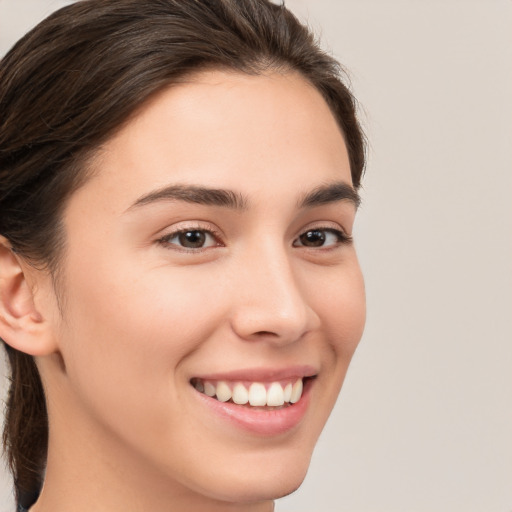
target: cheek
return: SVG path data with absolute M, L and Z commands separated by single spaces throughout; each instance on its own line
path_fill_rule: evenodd
M 151 403 L 157 406 L 172 399 L 175 392 L 171 379 L 179 379 L 181 365 L 219 325 L 219 314 L 212 306 L 218 304 L 214 285 L 204 276 L 193 277 L 185 272 L 170 272 L 167 268 L 146 272 L 144 278 L 139 278 L 133 270 L 117 265 L 116 269 L 96 266 L 94 277 L 83 273 L 70 277 L 68 286 L 69 294 L 65 311 L 64 331 L 61 336 L 62 353 L 67 369 L 68 378 L 76 393 L 81 395 L 91 408 L 98 408 L 107 413 L 121 401 L 132 406 L 131 411 L 144 410 L 150 415 Z M 148 396 L 155 397 L 150 403 Z
M 92 330 L 105 339 L 106 345 L 103 349 L 114 348 L 118 346 L 144 349 L 160 345 L 167 346 L 177 353 L 181 347 L 181 340 L 186 340 L 201 325 L 205 329 L 212 327 L 207 314 L 217 295 L 211 276 L 204 272 L 189 272 L 164 268 L 146 269 L 139 271 L 133 266 L 125 268 L 117 264 L 115 270 L 106 265 L 103 269 L 97 267 L 93 277 L 83 273 L 73 276 L 68 287 L 71 292 L 67 302 L 71 306 L 66 313 L 73 323 L 72 327 L 75 332 Z M 195 321 L 199 315 L 203 321 L 200 325 Z
M 342 360 L 343 364 L 348 364 L 362 336 L 366 318 L 366 302 L 364 282 L 359 265 L 354 257 L 353 261 L 342 270 L 326 275 L 324 279 L 320 280 L 322 286 L 316 286 L 313 294 L 316 313 L 320 316 L 325 334 L 336 357 Z
M 339 328 L 337 329 L 340 348 L 344 356 L 352 357 L 353 354 L 358 345 L 363 333 L 366 319 L 366 301 L 364 281 L 358 266 L 350 275 L 347 279 L 346 284 L 340 291 L 340 306 L 337 311 Z

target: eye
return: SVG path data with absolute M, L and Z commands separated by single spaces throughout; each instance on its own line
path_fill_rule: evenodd
M 351 238 L 341 231 L 331 228 L 316 228 L 308 230 L 303 233 L 294 241 L 293 246 L 298 247 L 307 247 L 311 248 L 320 247 L 332 247 L 350 242 Z
M 204 229 L 184 229 L 166 235 L 158 240 L 158 242 L 164 245 L 173 245 L 179 248 L 190 249 L 204 249 L 210 247 L 218 246 L 219 244 L 213 233 Z

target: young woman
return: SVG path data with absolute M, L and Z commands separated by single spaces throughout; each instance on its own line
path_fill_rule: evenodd
M 0 64 L 0 332 L 9 356 L 12 378 L 6 413 L 4 442 L 13 474 L 20 509 L 34 512 L 219 511 L 270 511 L 274 500 L 295 490 L 304 478 L 314 446 L 332 408 L 363 329 L 365 311 L 364 286 L 351 236 L 364 160 L 363 137 L 356 119 L 353 97 L 341 80 L 338 64 L 318 48 L 312 37 L 285 8 L 263 0 L 84 0 L 54 13 L 16 44 Z

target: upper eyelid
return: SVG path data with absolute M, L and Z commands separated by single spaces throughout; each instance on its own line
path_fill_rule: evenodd
M 183 221 L 158 231 L 161 235 L 157 234 L 156 236 L 159 238 L 181 233 L 188 231 L 203 231 L 208 232 L 214 235 L 221 235 L 222 233 L 218 228 L 206 221 Z
M 300 229 L 295 236 L 295 238 L 299 237 L 302 234 L 308 231 L 315 230 L 326 230 L 337 231 L 341 233 L 345 236 L 350 238 L 351 236 L 350 232 L 342 226 L 339 222 L 331 221 L 316 221 L 318 222 L 313 222 Z
M 168 226 L 157 234 L 154 239 L 156 243 L 163 246 L 167 249 L 172 249 L 176 251 L 190 254 L 194 253 L 198 254 L 213 249 L 222 247 L 226 245 L 225 236 L 223 232 L 214 225 L 207 221 L 199 220 L 184 220 Z M 209 234 L 213 239 L 215 243 L 209 246 L 196 248 L 190 248 L 182 246 L 176 243 L 171 243 L 171 240 L 182 233 L 186 233 L 188 231 L 201 231 Z

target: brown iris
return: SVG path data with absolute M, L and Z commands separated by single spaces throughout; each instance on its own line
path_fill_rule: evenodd
M 183 247 L 190 248 L 200 248 L 204 246 L 206 240 L 206 236 L 203 231 L 195 230 L 189 230 L 191 231 L 186 231 L 179 234 L 178 237 L 180 243 Z
M 299 238 L 302 245 L 312 247 L 316 247 L 321 246 L 325 243 L 326 237 L 325 232 L 320 230 L 309 230 L 302 234 Z

